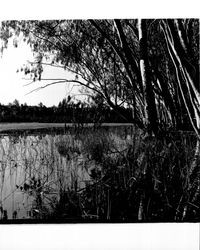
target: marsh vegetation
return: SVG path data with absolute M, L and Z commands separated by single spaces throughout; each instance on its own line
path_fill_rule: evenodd
M 130 126 L 119 127 L 104 127 L 96 129 L 86 128 L 75 130 L 71 128 L 64 134 L 32 134 L 28 135 L 22 134 L 2 135 L 0 142 L 1 157 L 0 161 L 1 195 L 1 219 L 35 219 L 45 221 L 88 221 L 110 222 L 165 221 L 200 221 L 199 192 L 197 188 L 199 184 L 198 173 L 198 167 L 200 163 L 200 158 L 196 158 L 195 169 L 191 170 L 195 152 L 195 135 L 191 133 L 171 133 L 171 136 L 159 138 L 145 136 L 141 130 L 137 130 Z

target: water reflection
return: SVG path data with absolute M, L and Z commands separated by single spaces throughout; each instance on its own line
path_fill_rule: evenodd
M 49 214 L 54 204 L 59 198 L 60 191 L 68 189 L 79 189 L 83 188 L 90 177 L 84 166 L 84 160 L 80 150 L 81 141 L 70 135 L 65 135 L 61 137 L 60 135 L 47 135 L 11 136 L 5 135 L 0 138 L 0 219 L 3 220 L 9 219 L 36 218 L 44 218 L 44 214 Z

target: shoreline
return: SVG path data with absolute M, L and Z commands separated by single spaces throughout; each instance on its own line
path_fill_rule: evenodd
M 0 135 L 22 133 L 28 133 L 26 134 L 43 132 L 45 133 L 51 132 L 62 132 L 64 133 L 66 129 L 74 129 L 78 128 L 78 124 L 77 127 L 72 123 L 39 123 L 35 122 L 33 123 L 0 123 Z M 99 125 L 101 126 L 99 127 L 105 128 L 116 127 L 120 127 L 124 126 L 126 127 L 133 126 L 133 124 L 129 123 L 103 123 Z M 84 126 L 80 126 L 80 128 L 90 128 L 94 126 L 94 123 L 86 123 L 82 125 Z

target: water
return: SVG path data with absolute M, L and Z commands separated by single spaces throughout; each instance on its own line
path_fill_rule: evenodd
M 38 212 L 41 216 L 41 211 L 37 211 L 39 206 L 49 210 L 50 213 L 51 207 L 59 198 L 59 192 L 68 188 L 73 189 L 73 183 L 76 183 L 76 189 L 80 189 L 84 187 L 86 181 L 90 179 L 88 172 L 84 167 L 83 155 L 81 153 L 71 152 L 62 152 L 61 144 L 64 144 L 66 149 L 73 143 L 78 145 L 81 141 L 75 140 L 69 135 L 64 136 L 54 135 L 35 135 L 33 136 L 2 136 L 0 140 L 0 217 L 1 219 L 5 218 L 7 212 L 7 218 L 10 219 L 34 218 Z
M 87 158 L 90 152 L 85 152 L 88 142 L 90 146 L 88 150 L 91 150 L 94 144 L 89 141 L 95 138 L 100 138 L 104 136 L 114 145 L 113 151 L 122 150 L 127 147 L 127 143 L 131 142 L 130 130 L 120 128 L 104 129 L 104 135 L 100 132 L 91 132 L 90 129 L 84 135 L 78 136 L 74 133 L 69 131 L 68 133 L 60 135 L 56 134 L 41 134 L 41 133 L 29 135 L 20 134 L 16 135 L 1 135 L 0 140 L 0 219 L 21 219 L 44 218 L 44 215 L 49 214 L 54 210 L 55 204 L 59 202 L 61 191 L 70 190 L 78 192 L 85 188 L 87 183 L 92 183 L 91 172 L 91 168 L 101 168 L 96 161 Z

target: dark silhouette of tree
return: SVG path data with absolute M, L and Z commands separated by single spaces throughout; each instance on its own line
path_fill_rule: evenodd
M 20 105 L 20 104 L 18 100 L 16 98 L 13 102 L 13 105 L 17 107 L 18 109 Z
M 116 114 L 116 112 L 108 107 L 99 103 L 91 103 L 90 105 L 86 105 L 84 102 L 80 102 L 74 103 L 73 101 L 67 102 L 65 98 L 60 102 L 59 102 L 58 106 L 47 107 L 41 103 L 37 106 L 30 106 L 22 104 L 18 106 L 12 104 L 8 105 L 0 105 L 0 121 L 3 122 L 50 122 L 73 123 L 77 123 L 81 124 L 88 123 L 99 123 L 106 122 L 110 123 L 131 122 L 131 114 L 130 109 L 123 109 L 123 112 L 126 119 L 124 119 Z

